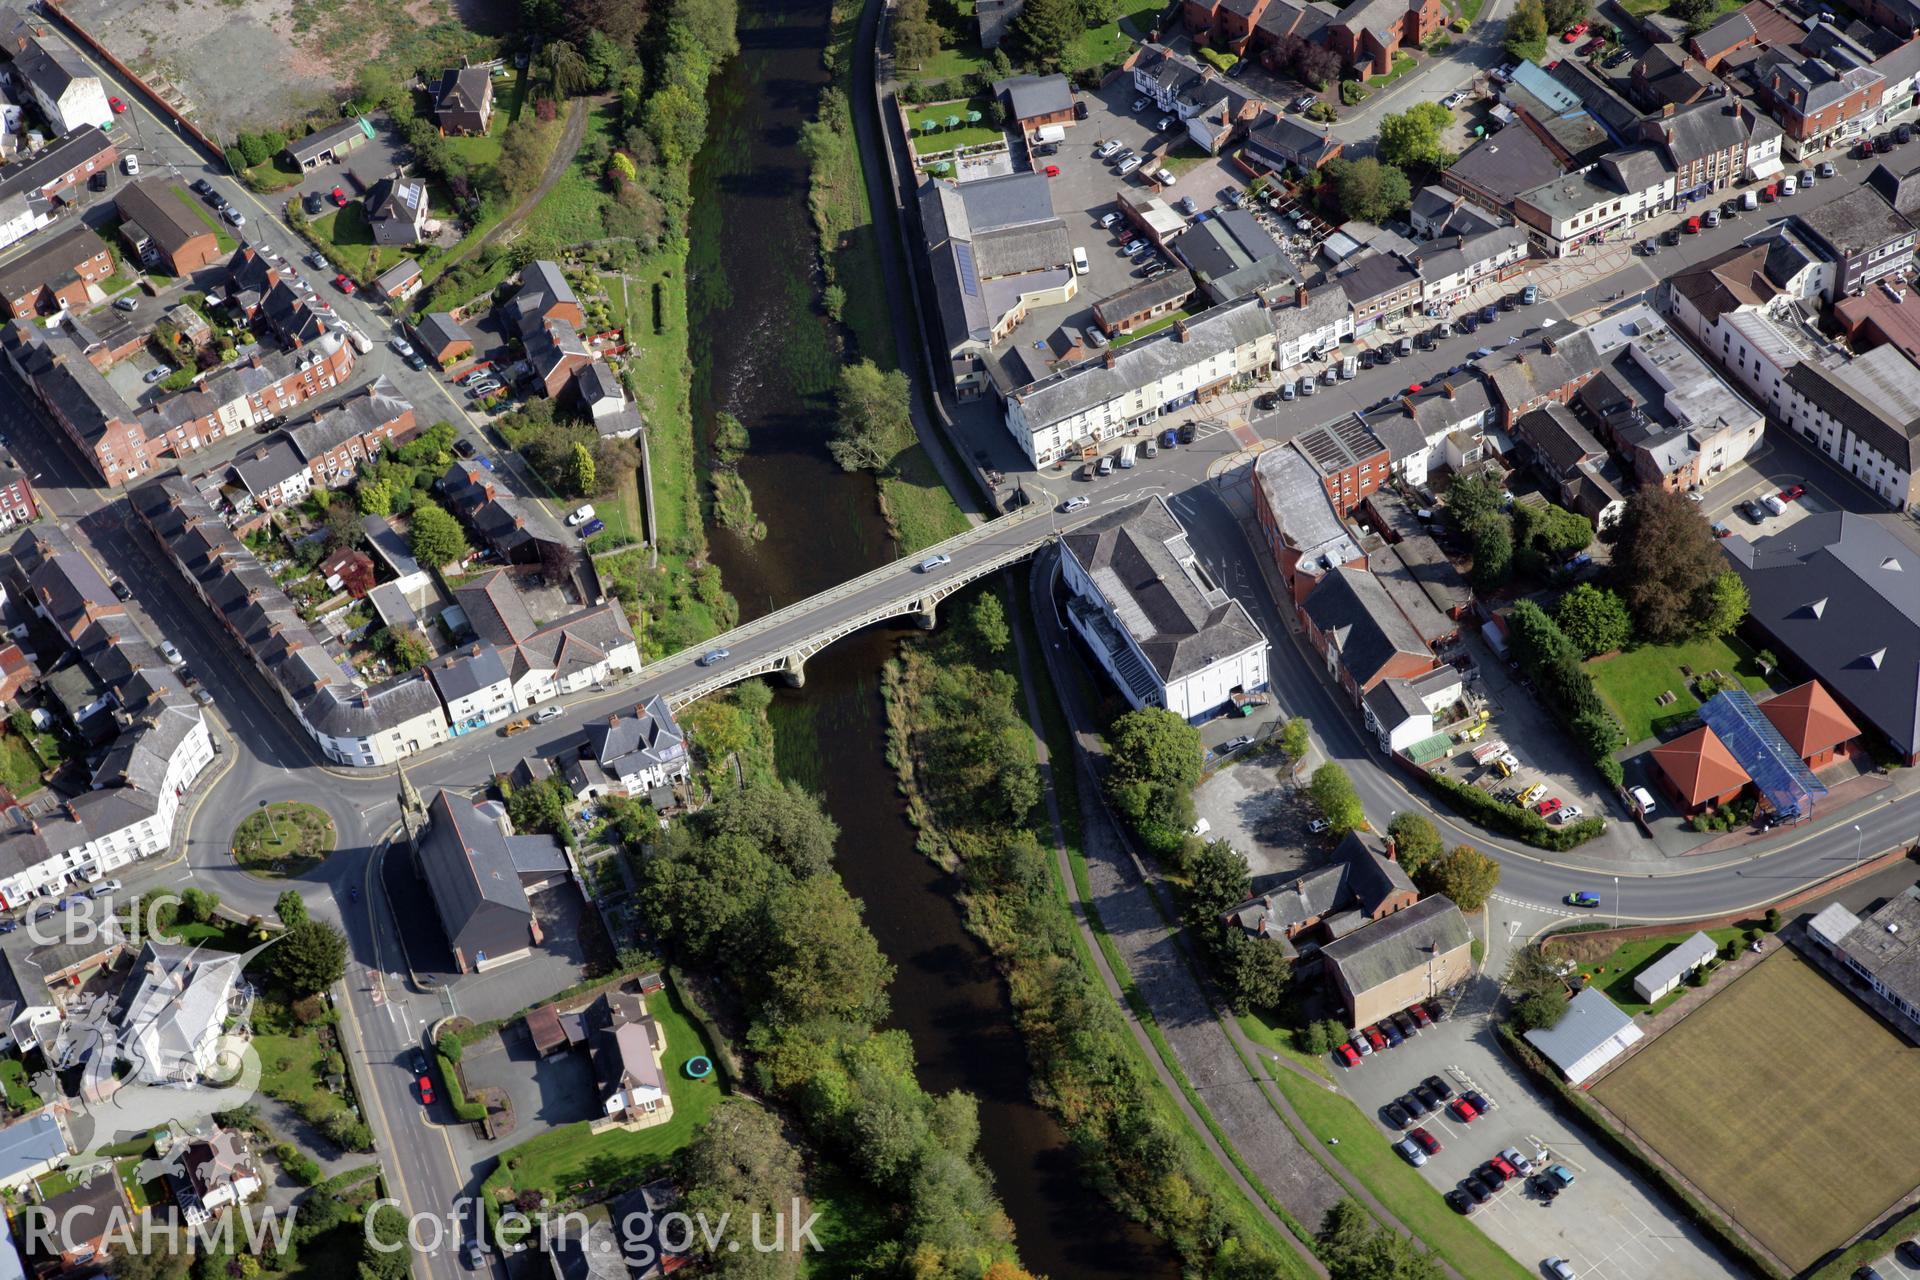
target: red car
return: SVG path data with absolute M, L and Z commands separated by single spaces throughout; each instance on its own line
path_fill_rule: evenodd
M 1336 1054 L 1340 1060 L 1342 1065 L 1350 1068 L 1360 1065 L 1360 1056 L 1350 1043 L 1342 1043 L 1336 1047 Z
M 356 288 L 352 280 L 343 274 L 336 274 L 333 284 L 343 293 L 350 296 L 356 292 Z
M 1054 164 L 1050 164 L 1045 167 L 1045 175 L 1050 178 L 1058 177 L 1060 173 L 1060 169 L 1058 165 Z
M 1505 1179 L 1510 1180 L 1518 1176 L 1514 1166 L 1503 1157 L 1497 1155 L 1489 1161 L 1489 1166 L 1502 1174 Z
M 1452 1104 L 1452 1109 L 1456 1119 L 1463 1123 L 1469 1123 L 1481 1114 L 1478 1108 L 1462 1097 Z
M 1805 485 L 1796 484 L 1780 491 L 1778 497 L 1783 502 L 1794 502 L 1805 494 Z
M 1587 56 L 1597 52 L 1606 46 L 1606 37 L 1596 36 L 1581 46 L 1578 52 L 1583 56 Z
M 1585 20 L 1577 23 L 1566 31 L 1562 37 L 1563 43 L 1572 44 L 1588 30 L 1588 24 Z
M 420 1074 L 417 1079 L 420 1095 L 420 1099 L 423 1105 L 431 1105 L 435 1099 L 431 1077 L 425 1074 Z
M 1540 816 L 1546 817 L 1558 811 L 1563 805 L 1563 801 L 1557 797 L 1549 797 L 1536 804 L 1535 809 Z
M 343 208 L 348 202 L 348 198 L 341 187 L 336 186 L 329 194 L 329 198 L 336 207 Z
M 109 97 L 109 105 L 114 114 L 124 114 L 128 109 L 128 105 L 116 96 Z
M 1387 1044 L 1385 1037 L 1375 1027 L 1369 1026 L 1363 1033 L 1370 1044 L 1376 1052 L 1385 1051 Z
M 1689 235 L 1699 234 L 1702 224 L 1701 217 L 1689 217 L 1683 227 L 1684 232 Z
M 1408 1136 L 1414 1140 L 1427 1154 L 1432 1155 L 1441 1150 L 1441 1144 L 1425 1127 L 1416 1127 L 1408 1131 Z
M 1417 1004 L 1408 1008 L 1408 1013 L 1421 1028 L 1429 1028 L 1434 1024 L 1429 1012 L 1422 1006 Z

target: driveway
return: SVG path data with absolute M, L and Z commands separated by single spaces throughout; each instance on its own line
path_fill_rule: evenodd
M 476 1154 L 492 1153 L 505 1146 L 517 1145 L 548 1130 L 599 1116 L 594 1075 L 587 1052 L 571 1048 L 543 1058 L 535 1051 L 523 1020 L 516 1021 L 496 1035 L 468 1047 L 463 1054 L 462 1072 L 469 1088 L 490 1087 L 502 1089 L 511 1100 L 515 1117 L 514 1132 L 491 1144 L 471 1138 Z
M 1429 1076 L 1440 1075 L 1454 1090 L 1476 1089 L 1492 1103 L 1491 1112 L 1467 1125 L 1440 1114 L 1419 1121 L 1442 1145 L 1421 1170 L 1438 1190 L 1446 1191 L 1502 1149 L 1514 1146 L 1530 1156 L 1541 1148 L 1576 1176 L 1574 1185 L 1550 1203 L 1513 1181 L 1471 1215 L 1490 1238 L 1528 1266 L 1557 1255 L 1568 1260 L 1581 1280 L 1703 1280 L 1741 1274 L 1705 1237 L 1641 1185 L 1625 1166 L 1588 1140 L 1583 1128 L 1565 1122 L 1554 1102 L 1542 1099 L 1510 1063 L 1497 1043 L 1489 1015 L 1496 983 L 1483 977 L 1472 982 L 1454 1016 L 1395 1048 L 1364 1057 L 1360 1066 L 1339 1073 L 1340 1087 L 1380 1124 L 1383 1143 L 1399 1137 L 1380 1116 L 1380 1107 Z

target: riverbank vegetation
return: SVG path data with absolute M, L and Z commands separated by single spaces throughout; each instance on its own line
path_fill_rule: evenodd
M 915 1079 L 912 1047 L 904 1032 L 884 1029 L 892 969 L 831 861 L 840 831 L 810 794 L 793 784 L 755 781 L 661 832 L 643 817 L 620 825 L 634 857 L 641 902 L 654 932 L 672 952 L 721 980 L 744 1020 L 756 1087 L 788 1105 L 819 1147 L 859 1177 L 887 1222 L 883 1240 L 858 1262 L 859 1273 L 1020 1280 L 1010 1228 L 976 1151 L 979 1132 L 975 1101 L 965 1094 L 929 1095 Z M 731 1143 L 735 1156 L 705 1164 L 691 1158 L 683 1171 L 690 1201 L 753 1199 L 727 1176 L 751 1149 L 762 1168 L 783 1165 L 764 1127 L 724 1114 L 729 1130 L 703 1133 L 700 1143 Z
M 924 851 L 963 876 L 968 926 L 989 946 L 1004 971 L 1042 1101 L 1060 1116 L 1096 1186 L 1123 1211 L 1172 1243 L 1193 1275 L 1282 1276 L 1303 1273 L 1297 1256 L 1276 1242 L 1206 1154 L 1147 1064 L 1116 1007 L 1093 975 L 1035 816 L 1040 795 L 1032 734 L 1021 713 L 1004 606 L 996 595 L 981 594 L 962 618 L 931 640 L 905 645 L 886 675 L 891 756 L 907 792 Z
M 889 295 L 881 255 L 898 252 L 898 247 L 882 244 L 855 132 L 851 93 L 872 91 L 872 86 L 853 84 L 854 42 L 859 27 L 860 5 L 852 0 L 837 0 L 832 9 L 830 41 L 822 56 L 832 81 L 822 92 L 814 119 L 802 128 L 801 144 L 811 169 L 809 203 L 818 240 L 822 304 L 829 318 L 840 327 L 847 359 L 868 361 L 882 371 L 897 371 L 901 365 L 893 334 L 893 306 L 908 304 Z M 967 523 L 925 447 L 914 435 L 910 415 L 903 440 L 876 472 L 880 503 L 898 550 L 906 555 L 965 530 Z

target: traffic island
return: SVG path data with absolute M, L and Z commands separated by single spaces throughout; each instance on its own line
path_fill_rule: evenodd
M 265 805 L 241 822 L 232 835 L 231 850 L 236 863 L 250 874 L 267 879 L 296 877 L 321 864 L 336 846 L 336 830 L 332 818 L 321 808 L 307 802 L 285 801 Z

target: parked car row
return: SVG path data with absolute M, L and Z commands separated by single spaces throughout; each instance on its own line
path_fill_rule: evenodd
M 1345 1067 L 1357 1066 L 1363 1057 L 1398 1046 L 1447 1016 L 1447 1008 L 1437 999 L 1415 1004 L 1374 1024 L 1354 1032 L 1350 1040 L 1336 1047 L 1335 1053 Z
M 30 920 L 37 921 L 45 920 L 84 901 L 119 892 L 123 886 L 119 879 L 109 879 L 78 888 L 73 892 L 58 898 L 44 897 L 36 907 L 0 919 L 0 934 L 13 932 Z

